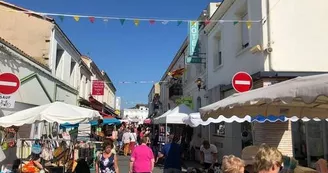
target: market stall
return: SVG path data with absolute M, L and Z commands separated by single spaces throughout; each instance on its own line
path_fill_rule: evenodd
M 160 131 L 165 131 L 165 133 L 159 133 L 163 135 L 159 138 L 161 143 L 163 143 L 167 142 L 167 133 L 172 133 L 172 132 L 176 135 L 182 134 L 183 128 L 185 126 L 183 121 L 181 120 L 185 117 L 188 117 L 189 114 L 194 112 L 194 111 L 190 109 L 190 108 L 183 104 L 182 104 L 171 110 L 167 111 L 167 112 L 160 116 L 154 119 L 153 123 L 156 124 L 161 125 L 159 124 L 165 125 L 165 127 L 163 126 Z
M 62 172 L 72 170 L 76 165 L 76 161 L 78 157 L 75 154 L 79 152 L 74 152 L 76 149 L 76 135 L 78 131 L 76 127 L 72 126 L 74 130 L 68 131 L 65 130 L 58 132 L 59 127 L 58 124 L 72 124 L 87 123 L 92 120 L 102 118 L 99 112 L 84 108 L 59 102 L 56 102 L 28 109 L 0 118 L 0 126 L 7 128 L 19 127 L 25 124 L 32 124 L 36 123 L 42 126 L 42 136 L 38 139 L 20 138 L 16 138 L 14 146 L 17 148 L 16 154 L 17 158 L 21 160 L 22 164 L 18 166 L 21 172 L 39 172 L 43 168 L 48 168 L 54 172 L 54 169 L 61 170 Z M 7 133 L 4 138 L 2 144 L 9 144 L 6 139 Z M 56 130 L 58 136 L 54 137 L 53 134 Z M 2 150 L 7 148 L 2 146 Z
M 299 77 L 262 88 L 256 89 L 243 93 L 238 93 L 210 105 L 204 107 L 200 109 L 201 117 L 205 122 L 211 118 L 216 119 L 223 116 L 227 118 L 235 117 L 242 118 L 249 116 L 253 119 L 255 117 L 266 118 L 271 116 L 282 117 L 289 121 L 285 123 L 274 123 L 262 125 L 255 123 L 256 127 L 255 137 L 258 143 L 263 142 L 278 146 L 282 151 L 295 156 L 299 163 L 313 168 L 316 161 L 320 158 L 327 159 L 328 148 L 327 147 L 327 133 L 328 89 L 328 74 L 317 75 L 304 77 Z M 270 135 L 270 140 L 266 137 Z

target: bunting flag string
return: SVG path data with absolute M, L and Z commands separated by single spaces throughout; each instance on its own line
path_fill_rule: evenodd
M 214 20 L 210 19 L 200 20 L 196 20 L 176 19 L 165 19 L 145 18 L 123 17 L 100 16 L 94 16 L 90 15 L 90 16 L 86 15 L 70 14 L 48 13 L 41 12 L 27 11 L 19 11 L 9 10 L 12 12 L 24 13 L 29 15 L 33 14 L 37 15 L 44 16 L 58 17 L 61 22 L 63 22 L 65 18 L 70 17 L 68 18 L 72 18 L 77 22 L 79 22 L 81 18 L 88 18 L 90 22 L 90 23 L 94 23 L 99 19 L 106 23 L 110 20 L 119 20 L 120 24 L 124 25 L 126 21 L 133 21 L 133 22 L 135 26 L 139 26 L 141 21 L 145 21 L 149 22 L 150 25 L 153 25 L 158 22 L 164 25 L 166 25 L 171 22 L 176 22 L 178 27 L 179 26 L 183 23 L 185 23 L 192 22 L 193 26 L 197 21 L 199 22 L 203 22 L 206 26 L 207 25 L 211 23 L 233 23 L 233 25 L 235 25 L 239 23 L 246 23 L 247 27 L 247 28 L 251 28 L 253 23 L 257 23 L 262 22 L 262 18 L 261 20 Z
M 168 81 L 120 81 L 116 82 L 103 82 L 108 84 L 110 83 L 113 84 L 148 84 L 163 83 L 168 83 Z

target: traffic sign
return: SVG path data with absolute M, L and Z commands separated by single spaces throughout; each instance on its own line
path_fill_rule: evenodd
M 19 89 L 20 85 L 20 81 L 18 77 L 15 74 L 11 73 L 4 73 L 0 74 L 0 93 L 2 94 L 9 95 L 14 93 Z
M 238 72 L 233 76 L 232 81 L 232 85 L 234 89 L 238 92 L 245 92 L 251 90 L 253 83 L 252 78 L 248 73 L 244 72 Z

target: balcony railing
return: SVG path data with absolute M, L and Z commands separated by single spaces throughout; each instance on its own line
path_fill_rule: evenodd
M 169 99 L 172 100 L 176 100 L 176 99 L 181 97 L 183 94 L 182 84 L 173 84 L 173 85 L 169 87 Z

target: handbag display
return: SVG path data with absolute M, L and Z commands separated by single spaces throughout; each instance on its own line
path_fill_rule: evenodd
M 35 154 L 41 154 L 42 150 L 42 148 L 39 142 L 36 141 L 32 146 L 32 153 Z
M 27 159 L 28 157 L 31 153 L 31 146 L 28 142 L 24 141 L 22 144 L 22 146 L 17 146 L 16 155 L 17 158 L 23 159 Z
M 43 145 L 42 151 L 40 157 L 47 161 L 52 160 L 53 158 L 53 153 L 52 148 L 50 142 L 46 143 Z

